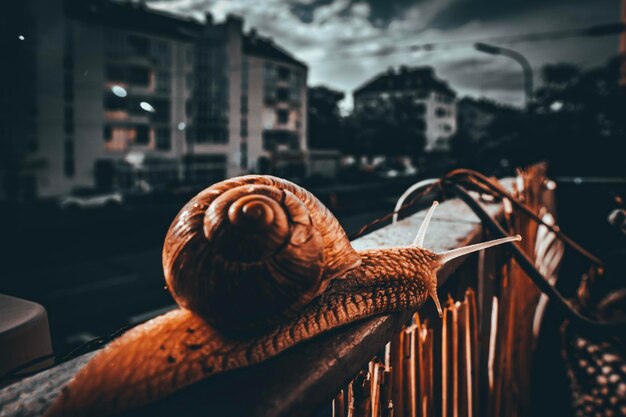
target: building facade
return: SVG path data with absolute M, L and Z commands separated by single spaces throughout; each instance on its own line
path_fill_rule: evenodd
M 78 186 L 105 190 L 149 189 L 174 183 L 209 184 L 226 178 L 261 169 L 264 161 L 271 160 L 273 153 L 284 149 L 302 151 L 306 149 L 306 89 L 307 67 L 271 41 L 253 32 L 244 33 L 242 19 L 232 16 L 217 24 L 208 14 L 205 23 L 180 18 L 147 9 L 141 2 L 113 2 L 105 0 L 29 0 L 22 7 L 22 20 L 29 25 L 17 25 L 8 32 L 16 38 L 15 50 L 23 51 L 20 66 L 25 74 L 16 85 L 31 86 L 21 97 L 23 104 L 18 107 L 2 105 L 8 127 L 13 116 L 30 119 L 2 133 L 0 142 L 12 152 L 11 161 L 20 160 L 19 164 L 3 173 L 2 197 L 22 199 L 34 196 L 44 197 L 66 194 Z M 22 143 L 18 150 L 13 143 Z
M 396 70 L 392 68 L 385 72 L 378 75 L 354 91 L 354 108 L 356 112 L 365 111 L 369 109 L 392 107 L 389 103 L 408 100 L 414 104 L 425 142 L 425 150 L 429 152 L 442 151 L 449 151 L 450 147 L 449 139 L 453 136 L 457 129 L 457 121 L 456 94 L 445 81 L 438 79 L 431 67 L 401 67 Z

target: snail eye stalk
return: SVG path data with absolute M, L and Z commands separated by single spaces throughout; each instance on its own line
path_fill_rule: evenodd
M 426 233 L 427 230 L 435 210 L 439 204 L 439 201 L 434 201 L 431 206 L 426 215 L 418 231 L 413 244 L 414 246 L 423 247 L 423 245 Z
M 435 210 L 439 204 L 438 201 L 434 201 L 432 205 L 428 211 L 418 231 L 412 246 L 414 246 L 422 248 L 427 230 L 430 223 Z M 435 304 L 438 311 L 439 316 L 442 317 L 443 313 L 442 308 L 440 302 L 438 298 L 437 289 L 437 278 L 436 273 L 433 273 L 428 286 L 427 290 L 430 296 L 433 300 Z
M 516 235 L 490 241 L 467 246 L 450 250 L 436 255 L 440 266 L 456 258 L 495 246 L 510 242 L 523 240 L 520 235 Z M 443 311 L 437 293 L 437 283 L 436 274 L 433 274 L 433 277 L 429 284 L 427 289 L 430 296 L 434 301 L 440 317 L 443 317 Z M 424 222 L 425 223 L 430 219 L 429 216 L 433 210 L 432 206 Z M 421 232 L 423 227 L 423 223 L 419 231 Z
M 436 254 L 438 263 L 441 266 L 450 261 L 459 257 L 466 255 L 485 249 L 500 245 L 505 243 L 522 240 L 521 235 L 516 235 L 462 247 Z M 422 248 L 427 230 L 435 210 L 439 204 L 438 201 L 434 201 L 427 213 L 416 235 L 413 245 Z M 428 286 L 428 292 L 435 304 L 440 317 L 444 316 L 437 292 L 437 283 L 436 274 L 433 274 L 432 279 Z
M 522 237 L 519 235 L 515 235 L 476 244 L 471 245 L 464 247 L 454 249 L 444 252 L 437 254 L 437 258 L 441 265 L 459 257 L 479 251 L 485 249 L 507 243 L 515 241 L 521 241 Z

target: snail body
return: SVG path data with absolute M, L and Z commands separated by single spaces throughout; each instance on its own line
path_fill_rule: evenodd
M 340 326 L 374 315 L 419 308 L 431 294 L 439 307 L 436 295 L 436 272 L 449 259 L 520 237 L 507 238 L 437 254 L 417 246 L 355 251 L 335 217 L 311 193 L 288 181 L 268 176 L 245 176 L 218 183 L 203 191 L 186 204 L 174 220 L 166 237 L 163 252 L 163 268 L 168 287 L 181 308 L 149 321 L 128 331 L 97 354 L 67 385 L 45 416 L 109 415 L 163 398 L 186 386 L 215 374 L 259 363 L 303 341 Z M 421 243 L 432 209 L 417 235 Z

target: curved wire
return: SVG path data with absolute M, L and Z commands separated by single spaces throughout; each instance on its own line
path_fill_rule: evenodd
M 411 186 L 400 196 L 395 205 L 392 219 L 392 223 L 396 223 L 398 220 L 398 216 L 406 199 L 412 194 L 417 191 L 421 189 L 435 184 L 441 180 L 437 178 L 433 178 L 420 181 L 416 183 Z
M 425 195 L 432 191 L 440 182 L 440 180 L 436 180 L 431 184 L 420 190 L 421 191 L 408 202 L 403 204 L 397 209 L 392 212 L 387 214 L 368 223 L 363 226 L 356 232 L 350 235 L 348 239 L 353 240 L 363 235 L 371 228 L 392 219 L 393 216 L 413 206 Z
M 518 246 L 513 243 L 508 243 L 507 246 L 511 251 L 516 261 L 542 293 L 546 294 L 555 304 L 562 314 L 582 329 L 592 333 L 600 333 L 623 334 L 626 332 L 626 322 L 609 322 L 597 321 L 583 315 L 571 306 L 565 297 L 553 286 L 549 283 L 546 279 L 535 267 L 533 263 L 523 251 Z M 449 189 L 465 203 L 480 219 L 483 224 L 495 235 L 499 237 L 510 236 L 480 205 L 469 193 L 465 188 L 449 180 L 442 181 L 443 187 Z
M 598 266 L 603 268 L 603 261 L 582 247 L 566 234 L 562 232 L 558 226 L 552 225 L 547 223 L 533 212 L 525 205 L 521 203 L 499 184 L 479 172 L 468 169 L 457 169 L 450 172 L 444 176 L 444 180 L 452 180 L 454 177 L 463 176 L 469 177 L 477 185 L 484 190 L 487 189 L 498 194 L 499 197 L 509 199 L 514 206 L 521 210 L 535 221 L 546 226 L 549 230 L 553 232 L 568 245 L 582 255 Z M 478 185 L 475 181 L 479 181 Z

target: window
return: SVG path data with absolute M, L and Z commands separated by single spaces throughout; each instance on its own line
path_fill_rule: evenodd
M 247 114 L 248 112 L 248 97 L 247 95 L 243 95 L 241 96 L 240 105 L 240 110 L 241 114 Z
M 280 109 L 282 110 L 277 110 L 276 114 L 277 116 L 277 120 L 278 124 L 282 124 L 283 125 L 288 123 L 289 119 L 289 112 L 286 110 L 284 110 Z
M 138 36 L 132 35 L 128 37 L 128 44 L 135 55 L 142 56 L 147 56 L 149 52 L 150 46 L 150 41 L 146 38 Z
M 242 62 L 241 83 L 241 87 L 243 92 L 247 92 L 248 88 L 248 77 L 249 71 L 248 73 L 249 67 L 248 60 L 247 58 L 243 58 Z
M 68 106 L 66 106 L 64 110 L 64 130 L 66 134 L 72 134 L 74 131 L 74 112 L 72 107 Z
M 156 147 L 157 149 L 166 151 L 171 149 L 171 132 L 169 128 L 157 128 L 156 131 Z
M 125 67 L 118 65 L 109 65 L 105 67 L 105 77 L 107 81 L 126 82 L 126 74 Z
M 171 80 L 170 74 L 166 72 L 159 72 L 158 74 L 157 72 L 156 83 L 156 91 L 160 93 L 166 93 L 170 92 L 170 88 Z
M 200 182 L 203 184 L 220 181 L 224 179 L 226 175 L 226 155 L 186 155 L 183 160 L 185 167 L 185 176 L 188 181 L 192 182 Z
M 65 177 L 73 177 L 75 173 L 74 145 L 74 141 L 70 139 L 66 139 L 64 143 L 64 173 Z
M 158 122 L 169 122 L 170 118 L 170 104 L 169 100 L 165 99 L 160 99 L 154 98 L 150 99 L 149 103 L 154 107 L 155 111 L 154 113 L 151 113 L 151 120 Z
M 228 134 L 227 127 L 217 126 L 211 126 L 203 125 L 195 129 L 195 143 L 228 143 Z
M 103 139 L 106 143 L 111 142 L 112 138 L 112 129 L 110 125 L 105 125 L 103 128 Z
M 448 114 L 448 113 L 445 109 L 441 107 L 437 107 L 435 111 L 435 115 L 440 118 L 446 117 Z
M 278 88 L 276 91 L 276 97 L 278 101 L 287 101 L 289 98 L 289 90 L 286 88 Z
M 145 145 L 149 144 L 150 140 L 150 130 L 148 126 L 143 125 L 141 126 L 137 126 L 136 131 L 135 145 L 136 144 L 141 145 Z
M 301 98 L 302 83 L 301 79 L 302 77 L 300 73 L 294 72 L 291 78 L 290 87 L 290 101 L 295 103 L 299 103 Z
M 105 40 L 105 49 L 107 57 L 113 58 L 117 58 L 125 56 L 127 52 L 126 36 L 122 33 L 113 31 L 106 33 Z
M 247 169 L 248 165 L 248 144 L 245 142 L 241 142 L 240 147 L 240 167 L 243 169 Z
M 247 120 L 246 118 L 242 118 L 240 124 L 240 135 L 242 138 L 246 138 L 248 135 L 248 127 Z
M 74 98 L 74 80 L 73 73 L 70 71 L 66 71 L 64 75 L 64 82 L 63 86 L 64 92 L 64 100 L 67 101 L 72 101 Z
M 263 143 L 263 149 L 270 151 L 275 151 L 281 148 L 285 148 L 293 150 L 298 150 L 298 137 L 295 133 L 287 131 L 264 131 L 262 139 Z
M 272 64 L 266 62 L 264 66 L 263 78 L 264 98 L 265 103 L 272 102 L 277 98 L 275 97 L 276 93 L 275 87 L 276 81 L 276 73 Z
M 192 47 L 188 47 L 186 51 L 186 63 L 188 64 L 192 64 L 194 60 L 194 51 Z
M 153 43 L 153 55 L 158 65 L 166 66 L 170 64 L 170 46 L 166 41 L 158 40 Z
M 127 102 L 126 98 L 116 96 L 112 94 L 106 94 L 104 98 L 104 107 L 106 111 L 111 111 L 126 110 L 127 106 Z
M 149 85 L 150 81 L 150 72 L 148 68 L 142 67 L 134 66 L 129 68 L 128 77 L 128 81 L 132 84 L 140 86 L 145 86 Z
M 279 67 L 278 68 L 278 75 L 279 79 L 284 80 L 288 80 L 291 74 L 290 69 L 286 67 L 281 66 Z

